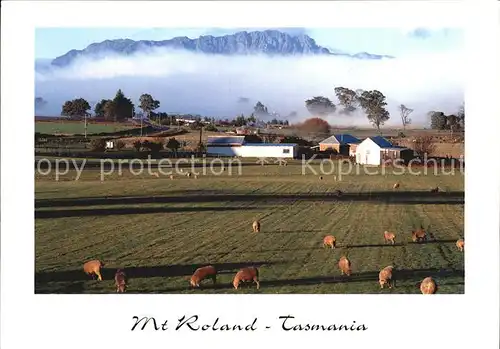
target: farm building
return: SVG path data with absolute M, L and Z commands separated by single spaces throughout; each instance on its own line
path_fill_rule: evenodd
M 319 151 L 326 151 L 331 150 L 335 151 L 339 154 L 353 156 L 356 154 L 356 149 L 357 145 L 361 143 L 361 140 L 349 134 L 336 134 L 338 135 L 333 135 L 319 143 Z
M 251 157 L 266 158 L 264 157 L 283 158 L 295 158 L 297 155 L 298 145 L 293 143 L 245 143 L 245 136 L 210 136 L 207 141 L 207 154 L 214 156 L 230 156 Z
M 380 136 L 366 138 L 357 146 L 355 154 L 357 163 L 367 165 L 379 165 L 389 160 L 395 160 L 400 159 L 406 162 L 410 161 L 414 156 L 414 152 L 411 149 L 394 145 L 384 138 Z

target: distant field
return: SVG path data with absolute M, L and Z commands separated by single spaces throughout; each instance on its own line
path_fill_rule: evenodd
M 85 131 L 84 126 L 84 122 L 69 122 L 65 121 L 49 122 L 35 122 L 35 132 L 46 134 L 84 134 Z M 137 126 L 122 124 L 107 124 L 87 123 L 87 134 L 114 132 L 135 128 Z
M 85 170 L 79 181 L 74 181 L 75 173 L 69 173 L 57 183 L 52 176 L 35 175 L 36 204 L 35 237 L 35 292 L 40 293 L 114 293 L 112 277 L 116 268 L 123 267 L 130 277 L 128 292 L 133 293 L 419 293 L 418 283 L 427 276 L 434 276 L 439 286 L 439 293 L 464 293 L 464 254 L 457 251 L 454 241 L 464 236 L 463 174 L 451 175 L 345 175 L 340 182 L 327 175 L 321 180 L 313 174 L 302 175 L 299 161 L 294 161 L 284 168 L 276 165 L 256 166 L 250 162 L 243 166 L 241 176 L 229 176 L 227 169 L 221 176 L 201 175 L 198 179 L 176 176 L 174 180 L 148 175 L 134 176 L 127 171 L 108 177 L 101 183 L 98 170 Z M 253 285 L 234 291 L 230 285 L 233 275 L 240 267 L 259 265 L 261 277 L 261 289 L 257 291 Z M 200 290 L 190 290 L 188 280 L 196 267 L 211 263 L 221 272 L 215 288 L 209 282 Z M 92 280 L 82 272 L 83 261 L 99 257 L 107 262 L 102 283 Z M 391 264 L 396 266 L 396 288 L 380 290 L 377 280 L 379 269 Z M 424 244 L 411 243 L 410 231 L 422 224 L 428 230 L 431 240 Z M 336 263 L 343 253 L 352 260 L 353 274 L 350 278 L 341 277 Z M 328 234 L 336 235 L 339 245 L 336 250 L 322 249 L 322 238 Z M 395 246 L 385 245 L 382 234 L 385 229 L 397 234 Z M 254 235 L 250 229 L 253 219 L 261 219 L 262 232 Z M 437 185 L 446 192 L 430 196 L 429 189 Z M 330 195 L 338 188 L 346 192 L 340 200 Z M 396 179 L 402 183 L 399 191 L 393 191 L 392 186 Z M 312 168 L 319 170 L 318 162 Z

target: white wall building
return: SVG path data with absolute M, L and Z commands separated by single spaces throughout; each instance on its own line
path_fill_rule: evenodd
M 245 136 L 215 136 L 208 138 L 207 147 L 207 154 L 214 156 L 231 156 L 265 158 L 269 157 L 273 158 L 293 158 L 297 157 L 298 145 L 291 143 L 245 143 Z
M 395 146 L 386 139 L 380 136 L 365 138 L 356 148 L 356 163 L 364 165 L 373 165 L 377 166 L 381 165 L 383 161 L 400 159 L 407 160 L 408 158 L 413 156 L 413 151 L 404 147 Z

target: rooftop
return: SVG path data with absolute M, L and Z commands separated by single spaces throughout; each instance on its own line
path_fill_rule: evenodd
M 370 139 L 380 147 L 383 148 L 397 148 L 390 142 L 385 138 L 381 136 L 376 136 L 374 137 L 367 137 Z
M 248 143 L 244 145 L 247 146 L 297 146 L 297 144 L 293 143 Z
M 207 144 L 243 144 L 245 137 L 243 136 L 209 136 L 207 139 Z
M 359 139 L 349 134 L 335 134 L 320 142 L 320 144 L 339 144 L 339 143 L 343 144 L 347 143 L 352 144 L 356 144 L 361 142 Z

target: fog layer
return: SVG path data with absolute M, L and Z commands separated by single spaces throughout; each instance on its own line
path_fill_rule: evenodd
M 401 122 L 397 108 L 402 103 L 414 110 L 412 117 L 414 126 L 427 123 L 426 113 L 431 110 L 439 110 L 448 113 L 455 113 L 463 100 L 462 57 L 456 53 L 401 56 L 394 59 L 376 60 L 362 60 L 345 57 L 331 56 L 272 57 L 262 56 L 224 56 L 199 54 L 182 51 L 155 50 L 130 56 L 107 55 L 100 59 L 78 59 L 69 67 L 47 69 L 38 65 L 35 80 L 36 96 L 44 99 L 47 103 L 37 110 L 38 115 L 59 115 L 64 101 L 81 97 L 87 100 L 92 104 L 104 98 L 113 98 L 117 90 L 121 89 L 137 106 L 139 97 L 143 93 L 148 93 L 161 102 L 160 111 L 176 113 L 189 113 L 222 118 L 251 113 L 256 102 L 261 101 L 271 112 L 275 111 L 285 117 L 294 111 L 298 114 L 290 122 L 297 122 L 311 116 L 305 107 L 305 100 L 315 96 L 325 96 L 338 103 L 334 93 L 334 87 L 341 86 L 353 89 L 380 90 L 386 97 L 391 118 L 385 125 L 397 125 Z M 368 125 L 366 117 L 359 113 L 351 116 L 332 115 L 327 117 L 329 122 L 336 125 Z

